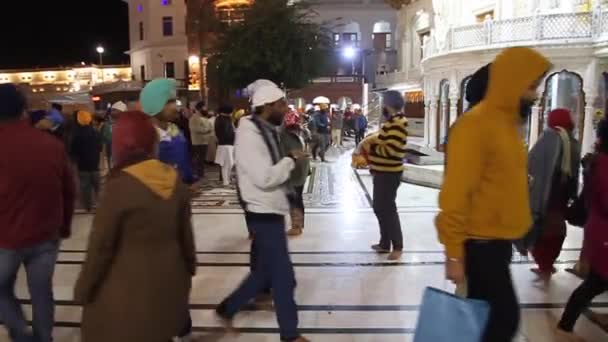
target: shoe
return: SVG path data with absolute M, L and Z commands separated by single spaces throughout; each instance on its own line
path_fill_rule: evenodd
M 292 237 L 299 236 L 303 234 L 303 230 L 300 228 L 291 228 L 291 229 L 287 231 L 287 235 Z
M 371 246 L 371 249 L 379 253 L 390 253 L 390 249 L 384 248 L 379 244 L 376 244 Z
M 391 252 L 388 257 L 387 260 L 392 261 L 399 261 L 401 258 L 403 254 L 403 251 L 401 250 L 395 250 Z
M 555 331 L 555 333 L 556 337 L 561 338 L 557 341 L 572 342 L 585 342 L 585 339 L 582 338 L 578 336 L 573 333 L 567 332 L 558 328 Z

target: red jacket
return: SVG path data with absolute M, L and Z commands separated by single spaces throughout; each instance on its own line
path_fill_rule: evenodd
M 75 192 L 74 180 L 69 161 L 63 144 L 54 137 L 30 126 L 26 121 L 0 122 L 0 249 L 17 249 L 31 247 L 50 239 L 69 236 L 74 206 Z
M 591 185 L 588 189 L 590 198 L 590 208 L 588 220 L 585 229 L 585 235 L 586 245 L 589 251 L 589 256 L 592 270 L 603 278 L 608 280 L 608 154 L 604 153 L 599 153 L 594 161 L 591 178 Z

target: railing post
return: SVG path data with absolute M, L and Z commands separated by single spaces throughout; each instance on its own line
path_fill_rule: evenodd
M 484 30 L 486 37 L 485 36 L 485 41 L 486 45 L 491 45 L 492 43 L 492 34 L 493 20 L 491 19 L 484 21 Z
M 453 50 L 454 42 L 454 30 L 453 26 L 450 26 L 448 33 L 447 48 L 448 52 L 449 51 Z
M 537 41 L 538 41 L 542 40 L 543 36 L 543 17 L 538 10 L 535 14 L 534 18 L 535 36 Z
M 595 38 L 599 37 L 604 31 L 603 23 L 602 16 L 603 18 L 602 11 L 602 7 L 600 3 L 598 2 L 597 1 L 592 10 L 591 25 L 592 33 L 592 37 Z

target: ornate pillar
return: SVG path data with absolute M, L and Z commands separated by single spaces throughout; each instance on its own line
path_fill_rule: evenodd
M 593 146 L 596 140 L 596 137 L 594 125 L 594 118 L 595 112 L 593 104 L 596 98 L 596 94 L 587 95 L 585 99 L 586 103 L 584 111 L 585 115 L 583 126 L 583 133 L 581 149 L 581 154 L 582 156 L 593 151 Z
M 449 114 L 450 112 L 449 123 L 449 128 L 454 123 L 457 118 L 458 114 L 458 110 L 459 98 L 458 94 L 457 94 L 452 93 L 450 97 L 450 107 Z
M 531 114 L 529 132 L 529 148 L 531 149 L 534 145 L 538 139 L 539 135 L 540 113 L 540 106 L 538 102 L 531 108 Z
M 428 145 L 431 148 L 437 148 L 437 137 L 438 133 L 437 129 L 438 127 L 437 123 L 438 117 L 438 104 L 436 98 L 431 98 L 430 103 L 429 119 L 428 122 L 429 127 L 428 132 L 429 132 Z
M 424 122 L 424 128 L 423 139 L 424 137 L 423 144 L 425 146 L 429 146 L 430 142 L 430 112 L 431 108 L 430 107 L 431 100 L 425 99 L 425 103 Z
M 598 68 L 598 59 L 594 58 L 587 67 L 583 80 L 583 88 L 585 95 L 584 120 L 581 127 L 583 131 L 581 142 L 581 149 L 582 155 L 593 151 L 593 146 L 596 139 L 594 125 L 594 117 L 595 113 L 594 104 L 596 100 L 598 92 L 599 77 Z

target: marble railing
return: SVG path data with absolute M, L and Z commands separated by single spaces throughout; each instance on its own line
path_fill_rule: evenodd
M 608 11 L 598 9 L 591 12 L 548 14 L 499 20 L 489 20 L 483 23 L 449 28 L 443 40 L 433 36 L 425 45 L 423 54 L 425 58 L 460 50 L 490 49 L 490 48 L 516 44 L 527 45 L 536 45 L 581 42 L 608 42 Z

